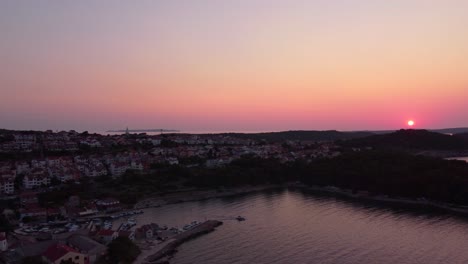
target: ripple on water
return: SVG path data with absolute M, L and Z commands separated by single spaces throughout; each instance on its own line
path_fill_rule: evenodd
M 173 264 L 205 263 L 203 264 L 272 263 L 280 264 L 287 263 L 412 263 L 468 263 L 468 252 L 465 248 L 468 240 L 468 221 L 449 215 L 430 214 L 403 209 L 394 209 L 373 204 L 366 204 L 298 191 L 271 191 L 245 195 L 172 205 L 146 210 L 145 214 L 138 216 L 139 223 L 157 222 L 163 224 L 181 226 L 194 220 L 244 215 L 248 221 L 242 222 L 228 220 L 214 232 L 190 241 L 180 246 L 179 251 L 170 262 Z

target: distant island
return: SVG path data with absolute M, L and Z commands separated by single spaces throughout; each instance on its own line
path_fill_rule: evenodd
M 105 132 L 120 133 L 128 132 L 131 133 L 139 133 L 156 132 L 179 132 L 179 130 L 169 129 L 126 129 L 124 130 L 108 130 Z

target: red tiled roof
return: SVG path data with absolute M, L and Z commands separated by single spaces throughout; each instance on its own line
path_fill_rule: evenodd
M 64 245 L 56 244 L 58 245 L 53 245 L 48 248 L 42 255 L 48 259 L 52 262 L 54 262 L 59 259 L 65 255 L 70 252 L 79 253 L 79 252 L 70 247 Z

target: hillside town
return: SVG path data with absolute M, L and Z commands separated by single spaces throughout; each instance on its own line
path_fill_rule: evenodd
M 0 131 L 0 194 L 2 205 L 1 220 L 9 228 L 0 234 L 0 247 L 3 263 L 19 263 L 26 258 L 39 258 L 46 263 L 60 263 L 71 258 L 74 263 L 95 263 L 101 256 L 106 254 L 106 245 L 119 237 L 125 237 L 133 241 L 156 240 L 160 241 L 184 231 L 182 228 L 168 228 L 154 223 L 150 225 L 138 225 L 131 215 L 143 212 L 133 210 L 131 205 L 122 203 L 115 197 L 104 197 L 93 199 L 72 195 L 62 204 L 40 202 L 41 195 L 60 189 L 64 184 L 94 184 L 94 180 L 102 178 L 118 179 L 130 171 L 144 172 L 150 170 L 153 165 L 162 164 L 167 166 L 217 168 L 225 166 L 235 160 L 247 155 L 266 159 L 271 158 L 283 163 L 294 161 L 299 159 L 308 161 L 321 157 L 331 157 L 339 155 L 336 146 L 331 142 L 295 141 L 273 142 L 235 137 L 228 134 L 163 134 L 155 135 L 139 134 L 103 135 L 86 133 L 70 132 Z M 119 226 L 113 226 L 114 221 L 121 219 Z

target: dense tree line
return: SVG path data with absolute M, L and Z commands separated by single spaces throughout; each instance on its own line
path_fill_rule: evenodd
M 263 159 L 252 156 L 245 156 L 225 166 L 216 168 L 198 167 L 189 168 L 176 165 L 166 165 L 155 166 L 148 172 L 129 171 L 118 179 L 103 177 L 96 180 L 94 184 L 83 183 L 79 185 L 71 185 L 55 191 L 46 193 L 40 195 L 41 200 L 47 202 L 62 202 L 71 194 L 79 195 L 83 198 L 101 198 L 111 196 L 119 198 L 122 202 L 131 204 L 136 202 L 140 199 L 158 193 L 167 192 L 184 186 L 189 187 L 206 188 L 233 187 L 245 185 L 254 185 L 300 181 L 306 184 L 324 186 L 331 185 L 354 190 L 365 190 L 375 194 L 383 194 L 416 198 L 423 197 L 430 199 L 463 204 L 468 204 L 468 164 L 462 161 L 452 161 L 422 156 L 413 155 L 406 152 L 383 150 L 373 150 L 369 151 L 349 152 L 334 158 L 319 159 L 312 162 L 298 161 L 287 163 L 282 163 L 274 159 Z
M 377 151 L 349 152 L 336 158 L 315 160 L 311 163 L 299 161 L 283 164 L 275 160 L 266 160 L 252 157 L 240 159 L 225 167 L 213 169 L 201 169 L 188 174 L 190 184 L 199 187 L 237 186 L 247 184 L 254 185 L 258 184 L 290 182 L 299 180 L 307 184 L 324 186 L 331 185 L 356 190 L 365 190 L 375 194 L 384 194 L 395 196 L 411 197 L 415 198 L 424 197 L 430 199 L 463 204 L 468 204 L 468 164 L 462 161 L 444 160 L 443 159 L 412 155 L 404 152 L 394 151 Z
M 256 141 L 264 140 L 268 142 L 282 142 L 290 140 L 307 141 L 327 141 L 344 140 L 369 136 L 374 134 L 370 132 L 344 132 L 333 130 L 329 130 L 327 131 L 291 131 L 277 132 L 255 133 L 227 133 L 221 134 L 229 136 L 245 139 L 258 140 Z
M 422 197 L 435 200 L 464 204 L 468 204 L 468 198 L 466 194 L 468 190 L 468 163 L 461 161 L 447 160 L 422 156 L 413 155 L 401 152 L 383 151 L 363 151 L 365 152 L 350 153 L 331 159 L 318 160 L 309 165 L 306 173 L 301 175 L 301 179 L 305 184 L 324 185 L 332 185 L 355 190 L 366 190 L 374 194 L 385 194 L 395 196 L 411 197 L 415 198 Z

